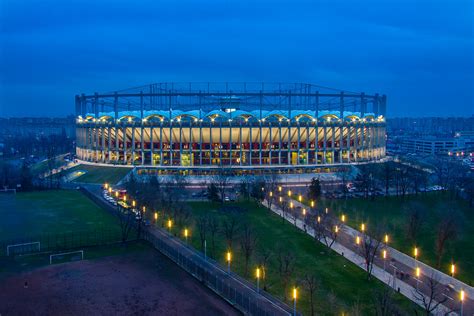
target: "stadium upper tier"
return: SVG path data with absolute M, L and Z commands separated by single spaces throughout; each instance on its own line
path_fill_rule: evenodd
M 122 111 L 117 113 L 118 121 L 133 121 L 138 120 L 151 121 L 155 119 L 162 121 L 179 121 L 188 119 L 196 121 L 218 121 L 223 120 L 225 121 L 241 119 L 246 121 L 251 120 L 288 121 L 312 120 L 310 121 L 322 120 L 329 121 L 342 119 L 350 121 L 365 120 L 383 120 L 383 116 L 376 117 L 374 113 L 366 113 L 362 115 L 359 112 L 344 111 L 341 119 L 340 115 L 340 111 L 325 111 L 297 110 L 275 110 L 271 111 L 265 110 L 257 110 L 251 111 L 235 110 L 231 111 L 221 110 L 206 111 L 198 110 L 185 111 L 177 110 L 153 110 L 151 111 Z M 113 120 L 115 116 L 115 112 L 99 112 L 97 116 L 92 113 L 87 113 L 85 117 L 79 116 L 79 121 L 106 121 Z

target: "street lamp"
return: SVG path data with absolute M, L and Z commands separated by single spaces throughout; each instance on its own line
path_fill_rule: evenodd
M 281 192 L 282 192 L 282 186 L 278 186 L 278 191 Z
M 282 203 L 283 199 L 280 195 L 279 200 L 279 202 Z
M 172 221 L 170 218 L 167 223 L 167 228 L 168 226 L 169 231 L 171 231 L 172 225 Z
M 187 228 L 185 228 L 184 231 L 184 236 L 187 244 L 188 240 L 188 237 L 189 233 Z
M 123 197 L 123 201 L 126 202 L 127 198 L 127 197 L 125 194 Z
M 290 202 L 290 208 L 293 208 L 293 202 Z
M 414 251 L 414 253 L 415 263 L 417 267 L 418 265 L 417 259 L 419 254 L 419 250 L 418 247 L 415 246 Z
M 136 205 L 136 201 L 134 200 L 132 200 L 132 207 L 136 208 L 135 207 Z
M 292 194 L 291 190 L 288 190 L 288 197 L 291 197 Z
M 346 218 L 345 217 L 344 213 L 341 217 L 341 221 L 344 223 Z
M 356 244 L 359 245 L 360 243 L 360 237 L 358 236 L 356 236 Z
M 311 201 L 311 207 L 314 208 L 315 202 L 313 201 Z
M 302 200 L 302 196 L 301 193 L 298 197 L 298 200 L 301 204 Z
M 365 228 L 365 224 L 363 222 L 361 225 L 361 231 L 364 232 L 366 227 Z
M 271 197 L 273 196 L 273 192 L 271 190 L 269 193 L 270 198 Z
M 388 244 L 389 240 L 389 238 L 388 234 L 385 234 L 384 239 L 385 244 Z
M 451 265 L 451 269 L 450 270 L 452 278 L 454 278 L 455 269 L 455 265 L 453 262 Z
M 303 216 L 306 216 L 306 210 L 304 207 L 302 211 Z
M 419 267 L 416 267 L 416 271 L 415 269 L 416 273 L 415 272 L 417 279 L 417 280 L 416 287 L 418 291 L 419 281 L 419 280 L 421 272 Z
M 256 269 L 257 286 L 257 292 L 259 292 L 259 285 L 260 273 L 260 269 L 258 266 Z
M 144 214 L 146 211 L 146 207 L 144 206 L 142 208 Z
M 319 216 L 317 216 L 317 219 L 318 225 L 321 221 L 321 217 Z
M 115 197 L 118 198 L 119 196 L 119 194 L 117 190 L 115 193 Z
M 109 187 L 108 183 L 105 183 L 104 186 L 105 189 L 108 189 Z
M 108 189 L 109 194 L 113 193 L 112 192 L 112 188 L 110 186 Z
M 157 223 L 158 217 L 158 212 L 155 211 L 154 213 L 154 217 L 155 223 Z
M 296 287 L 293 288 L 293 292 L 294 308 L 294 316 L 296 316 L 296 305 L 297 295 L 297 291 Z
M 335 233 L 337 234 L 339 229 L 337 225 L 335 227 Z
M 227 250 L 226 259 L 228 266 L 228 273 L 230 273 L 230 269 L 231 257 L 231 253 L 232 252 L 228 251 Z
M 326 206 L 325 210 L 325 213 L 328 214 L 328 208 Z
M 461 307 L 460 316 L 463 316 L 463 303 L 465 298 L 465 294 L 464 290 L 462 290 L 460 291 L 460 295 Z
M 382 252 L 383 261 L 384 265 L 384 272 L 386 269 L 386 262 L 387 254 L 387 250 L 384 249 Z

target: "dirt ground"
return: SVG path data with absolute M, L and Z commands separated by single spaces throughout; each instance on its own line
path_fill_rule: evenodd
M 15 315 L 238 315 L 239 313 L 224 301 L 166 258 L 154 250 L 150 250 L 131 254 L 54 265 L 8 277 L 0 281 L 0 316 Z M 28 287 L 24 288 L 24 281 L 28 281 Z

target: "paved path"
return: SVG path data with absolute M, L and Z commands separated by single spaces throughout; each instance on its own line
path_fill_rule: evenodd
M 425 294 L 429 292 L 427 285 L 428 277 L 423 274 L 419 281 L 412 277 L 414 268 L 414 264 L 413 260 L 405 260 L 408 265 L 404 265 L 405 261 L 400 262 L 393 258 L 385 263 L 385 271 L 383 259 L 378 258 L 374 261 L 373 276 L 390 286 L 396 288 L 402 294 L 422 307 L 420 301 L 416 299 L 414 294 L 416 286 Z M 365 259 L 357 253 L 354 241 L 357 231 L 344 225 L 339 234 L 337 241 L 330 247 L 365 271 Z M 457 311 L 460 309 L 459 296 L 458 292 L 453 290 L 446 286 L 442 286 L 445 293 L 442 294 L 448 298 L 434 313 L 436 315 L 444 315 L 453 310 Z M 285 215 L 285 219 L 314 238 L 315 234 L 314 230 L 306 225 L 300 218 L 296 219 L 287 212 Z M 469 296 L 464 303 L 464 315 L 474 315 L 474 301 Z M 271 210 L 282 218 L 284 215 L 278 205 L 272 204 Z M 308 208 L 305 205 L 293 200 L 295 206 Z M 440 278 L 440 281 L 446 281 L 446 278 Z M 389 252 L 396 250 L 389 248 Z M 420 265 L 422 271 L 425 268 Z M 403 276 L 403 281 L 399 278 Z M 264 204 L 268 206 L 265 200 Z M 430 270 L 438 271 L 432 268 Z M 325 244 L 321 239 L 321 243 Z

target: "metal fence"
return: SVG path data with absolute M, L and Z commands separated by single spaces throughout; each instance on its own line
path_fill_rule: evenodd
M 142 237 L 149 242 L 158 250 L 232 305 L 245 314 L 252 315 L 289 315 L 293 313 L 290 307 L 263 291 L 258 292 L 254 285 L 233 273 L 228 273 L 215 261 L 209 258 L 205 258 L 201 253 L 186 245 L 177 238 L 172 236 L 167 233 L 160 230 L 160 232 L 154 233 L 145 230 Z
M 31 243 L 40 242 L 40 252 L 51 252 L 60 251 L 85 247 L 97 246 L 111 244 L 121 242 L 121 234 L 120 230 L 107 228 L 99 229 L 80 231 L 57 233 L 48 233 L 23 237 L 14 239 L 0 240 L 0 256 L 7 256 L 7 247 L 10 245 L 24 244 Z M 20 252 L 18 249 L 22 249 L 22 253 L 32 252 L 36 252 L 38 251 L 37 247 L 29 247 L 18 248 L 15 252 L 15 248 L 10 247 L 10 255 Z

